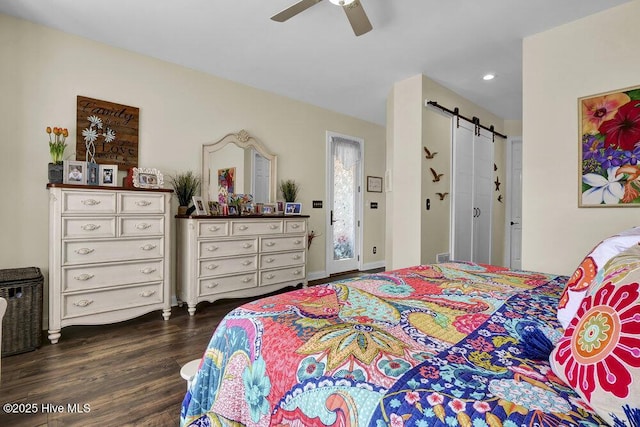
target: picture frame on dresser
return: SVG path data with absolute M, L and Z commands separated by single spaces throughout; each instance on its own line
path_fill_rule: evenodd
M 154 168 L 141 168 L 133 167 L 133 186 L 137 188 L 153 189 L 157 189 L 162 188 L 164 183 L 162 173 L 158 169 Z
M 117 184 L 118 165 L 112 165 L 101 164 L 99 167 L 99 186 L 116 186 Z
M 87 185 L 87 167 L 85 161 L 77 161 L 65 160 L 63 163 L 63 183 L 66 184 Z
M 285 210 L 284 214 L 287 215 L 300 215 L 301 213 L 302 205 L 301 203 L 293 202 L 286 202 L 285 205 Z
M 96 186 L 100 185 L 99 184 L 99 166 L 97 163 L 93 162 L 87 162 L 86 165 L 87 185 Z
M 195 207 L 195 211 L 196 215 L 209 215 L 209 212 L 207 204 L 206 204 L 201 196 L 193 196 L 192 199 L 193 203 Z

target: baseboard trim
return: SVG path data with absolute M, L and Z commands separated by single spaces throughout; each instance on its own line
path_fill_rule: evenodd
M 383 260 L 379 261 L 363 264 L 361 270 L 362 271 L 377 269 L 381 268 L 385 268 L 385 262 L 386 261 Z
M 326 271 L 322 270 L 324 271 L 311 272 L 307 275 L 307 279 L 308 281 L 312 281 L 322 279 L 329 277 L 329 276 Z

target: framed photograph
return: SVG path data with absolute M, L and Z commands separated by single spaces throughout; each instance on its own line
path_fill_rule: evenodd
M 283 201 L 277 201 L 276 204 L 276 211 L 279 212 L 284 212 L 284 206 L 285 202 Z
M 117 181 L 118 165 L 103 165 L 101 164 L 99 168 L 99 185 L 104 186 L 117 186 Z
M 371 176 L 367 176 L 367 192 L 380 192 L 381 194 L 383 187 L 383 178 L 381 177 Z
M 208 201 L 209 214 L 214 216 L 221 215 L 221 206 L 219 202 L 215 201 Z
M 193 203 L 195 207 L 195 211 L 196 215 L 209 215 L 208 207 L 201 196 L 193 196 L 192 199 Z
M 137 188 L 163 188 L 163 176 L 158 169 L 152 168 L 139 168 L 135 167 L 133 170 L 133 186 Z
M 636 86 L 581 98 L 578 99 L 579 121 L 579 207 L 640 207 L 640 164 L 637 159 L 640 134 L 640 86 Z
M 87 185 L 99 186 L 99 166 L 97 163 L 91 162 L 87 162 Z
M 69 161 L 65 160 L 63 163 L 63 183 L 70 184 L 87 185 L 87 167 L 85 161 Z
M 228 215 L 238 215 L 238 211 L 236 206 L 230 205 L 228 207 Z
M 301 213 L 301 203 L 293 202 L 286 202 L 285 205 L 285 212 L 284 210 L 285 215 L 300 215 Z
M 261 213 L 264 215 L 275 215 L 277 212 L 277 208 L 276 204 L 273 204 L 267 203 L 262 205 L 262 208 Z

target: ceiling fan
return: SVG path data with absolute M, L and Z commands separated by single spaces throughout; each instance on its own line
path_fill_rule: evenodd
M 329 0 L 334 4 L 342 6 L 356 36 L 359 36 L 368 32 L 373 28 L 359 0 Z M 301 0 L 277 14 L 271 17 L 272 20 L 279 22 L 283 22 L 304 11 L 323 0 Z

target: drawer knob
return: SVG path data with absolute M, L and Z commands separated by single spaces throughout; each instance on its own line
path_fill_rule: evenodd
M 245 249 L 248 249 L 252 247 L 254 245 L 250 243 L 246 243 L 241 246 Z
M 245 225 L 242 225 L 237 228 L 241 231 L 244 231 L 248 229 L 249 227 Z
M 212 264 L 208 264 L 206 268 L 209 270 L 213 270 L 219 267 L 217 266 L 219 265 Z
M 207 247 L 207 251 L 212 252 L 217 250 L 218 248 L 217 246 L 213 245 Z
M 300 254 L 297 254 L 293 256 L 292 259 L 297 260 L 301 259 L 302 258 Z
M 248 260 L 247 260 L 243 262 L 242 263 L 243 266 L 248 266 L 252 264 L 252 261 Z
M 95 206 L 100 204 L 101 202 L 101 201 L 93 199 L 86 199 L 80 202 L 86 206 Z
M 279 228 L 279 225 L 275 224 L 271 224 L 270 226 L 269 224 L 269 229 L 274 230 Z
M 220 230 L 220 226 L 216 225 L 209 227 L 209 231 L 210 231 L 214 232 Z
M 291 224 L 291 228 L 296 229 L 300 227 L 300 224 L 294 223 L 295 224 Z
M 84 273 L 77 276 L 74 276 L 74 279 L 80 281 L 86 281 L 94 277 L 94 276 L 95 275 L 91 274 Z
M 264 260 L 266 261 L 264 262 L 268 263 L 272 263 L 276 260 L 273 258 L 268 258 Z
M 251 277 L 247 277 L 243 279 L 242 282 L 244 283 L 248 283 L 252 281 L 254 279 Z
M 207 288 L 212 289 L 213 289 L 219 286 L 219 284 L 217 283 L 209 283 L 208 285 L 207 283 Z
M 294 241 L 295 246 L 296 245 L 298 245 L 302 243 L 302 240 L 298 240 L 300 239 Z
M 292 273 L 295 275 L 300 275 L 302 272 L 302 270 L 296 270 Z
M 146 298 L 151 296 L 155 294 L 157 292 L 154 290 L 146 290 L 144 291 L 139 293 L 140 296 Z
M 277 243 L 273 242 L 268 242 L 264 244 L 268 247 L 272 247 Z
M 148 206 L 152 204 L 152 202 L 145 200 L 142 200 L 135 202 L 135 204 L 140 207 L 144 207 Z
M 270 280 L 276 277 L 274 274 L 269 274 L 265 276 L 266 278 L 266 279 Z
M 158 246 L 156 245 L 151 244 L 147 244 L 141 247 L 141 249 L 145 251 L 150 251 L 156 248 Z
M 86 255 L 91 253 L 94 252 L 94 249 L 88 248 L 82 248 L 75 250 L 75 254 L 76 253 L 80 255 Z
M 144 274 L 150 274 L 156 271 L 156 269 L 155 268 L 147 267 L 146 268 L 139 270 Z
M 78 307 L 86 307 L 93 303 L 95 301 L 91 300 L 82 300 L 75 302 L 72 304 Z
M 100 228 L 100 225 L 93 224 L 89 223 L 90 224 L 83 224 L 85 225 L 81 226 L 82 230 L 87 231 L 92 231 L 96 230 Z
M 151 224 L 147 223 L 138 223 L 136 226 L 137 229 L 139 230 L 143 230 L 147 229 L 151 227 Z

